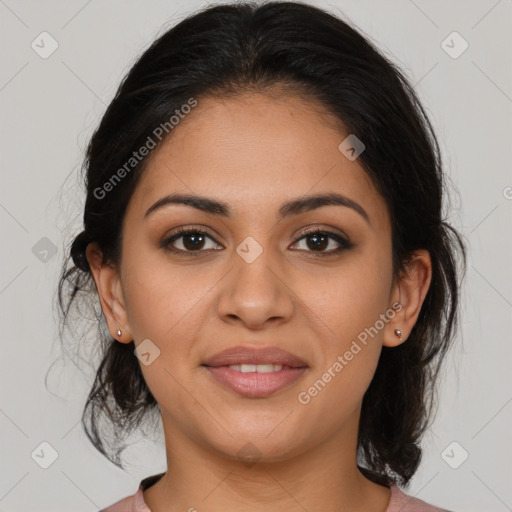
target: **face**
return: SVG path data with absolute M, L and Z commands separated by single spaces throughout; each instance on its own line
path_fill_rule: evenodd
M 94 272 L 111 332 L 123 329 L 122 343 L 133 340 L 142 354 L 141 369 L 150 389 L 159 404 L 168 439 L 185 439 L 234 458 L 250 441 L 261 458 L 279 460 L 302 453 L 348 429 L 356 429 L 362 398 L 373 376 L 383 344 L 396 345 L 401 342 L 393 332 L 398 327 L 406 334 L 413 324 L 426 291 L 425 286 L 411 286 L 418 293 L 406 295 L 392 279 L 391 226 L 386 204 L 357 160 L 349 159 L 338 147 L 347 136 L 319 108 L 297 96 L 275 97 L 250 93 L 231 99 L 204 99 L 173 132 L 171 137 L 155 150 L 129 204 L 123 224 L 122 260 L 118 271 L 101 269 Z M 284 368 L 271 374 L 247 374 L 226 367 L 213 370 L 204 365 L 219 352 L 234 347 L 254 348 L 277 347 L 302 360 L 302 368 Z M 211 211 L 173 201 L 150 208 L 172 193 L 199 196 L 222 204 Z M 315 201 L 283 209 L 284 204 L 328 193 L 345 197 L 344 204 Z

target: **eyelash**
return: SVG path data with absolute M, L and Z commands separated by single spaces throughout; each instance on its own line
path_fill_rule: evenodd
M 294 243 L 295 244 L 310 236 L 317 235 L 326 235 L 341 245 L 336 249 L 328 251 L 306 251 L 314 254 L 319 257 L 325 257 L 334 256 L 338 254 L 342 251 L 353 247 L 353 244 L 339 234 L 327 230 L 318 229 L 309 230 L 303 233 Z M 165 239 L 161 243 L 161 247 L 172 253 L 183 255 L 189 255 L 193 257 L 199 256 L 201 252 L 206 252 L 209 250 L 204 250 L 190 251 L 174 248 L 171 244 L 180 238 L 188 234 L 196 234 L 205 235 L 216 243 L 219 243 L 205 231 L 197 228 L 180 228 L 177 232 L 171 236 Z

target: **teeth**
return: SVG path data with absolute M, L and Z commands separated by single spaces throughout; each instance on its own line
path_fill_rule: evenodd
M 284 365 L 266 364 L 260 364 L 256 365 L 252 364 L 242 364 L 240 365 L 229 365 L 230 369 L 244 373 L 256 372 L 259 373 L 270 373 L 280 371 Z

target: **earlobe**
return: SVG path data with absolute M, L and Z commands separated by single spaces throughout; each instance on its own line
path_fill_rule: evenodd
M 387 325 L 383 337 L 383 345 L 389 347 L 395 347 L 406 341 L 416 322 L 431 283 L 432 269 L 430 254 L 426 250 L 422 249 L 414 252 L 406 266 L 406 270 L 397 281 L 394 285 L 391 297 L 393 303 L 399 303 L 401 307 Z
M 106 319 L 109 330 L 112 336 L 122 343 L 128 343 L 133 340 L 129 327 L 119 274 L 117 268 L 104 262 L 102 252 L 95 242 L 91 242 L 86 249 L 86 256 L 95 282 L 103 313 Z

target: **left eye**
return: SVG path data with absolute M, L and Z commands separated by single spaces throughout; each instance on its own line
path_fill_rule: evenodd
M 350 243 L 342 236 L 331 232 L 316 230 L 318 231 L 309 232 L 305 234 L 299 239 L 297 243 L 304 241 L 306 242 L 306 247 L 312 250 L 309 252 L 316 252 L 321 254 L 319 255 L 327 255 L 340 252 L 342 250 L 350 247 Z M 326 250 L 333 240 L 339 246 L 328 250 Z

